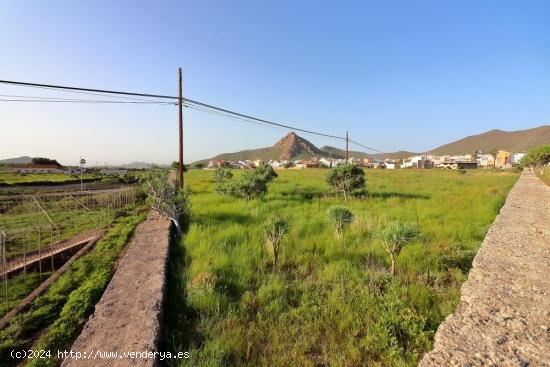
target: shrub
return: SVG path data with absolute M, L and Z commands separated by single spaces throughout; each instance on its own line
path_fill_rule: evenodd
M 147 195 L 152 208 L 157 210 L 171 219 L 180 233 L 182 224 L 185 224 L 190 215 L 189 190 L 186 186 L 183 190 L 179 190 L 168 181 L 168 173 L 164 171 L 154 170 L 145 178 L 143 189 Z
M 344 164 L 331 169 L 326 178 L 328 185 L 336 192 L 342 192 L 346 201 L 347 201 L 347 194 L 357 189 L 364 189 L 365 187 L 364 171 L 359 167 L 349 164 Z
M 391 274 L 395 276 L 395 265 L 397 257 L 404 246 L 406 245 L 419 235 L 418 229 L 411 224 L 398 222 L 390 222 L 387 226 L 379 227 L 375 230 L 373 234 L 383 245 L 385 249 L 389 254 L 391 259 Z
M 219 167 L 221 168 L 217 168 L 214 172 L 214 177 L 216 188 L 216 192 L 221 193 L 223 192 L 223 183 L 227 180 L 232 178 L 233 174 L 231 170 L 230 169 Z
M 531 167 L 532 170 L 535 167 L 539 168 L 542 175 L 544 167 L 550 163 L 550 144 L 547 145 L 541 145 L 531 149 L 521 160 L 521 165 L 525 167 Z
M 286 219 L 278 217 L 273 217 L 265 223 L 263 227 L 264 232 L 266 239 L 266 244 L 273 259 L 274 267 L 276 268 L 278 264 L 278 260 L 280 251 L 280 244 L 284 237 L 288 235 L 289 225 Z
M 242 198 L 248 201 L 254 198 L 260 197 L 266 194 L 268 189 L 267 184 L 277 177 L 276 173 L 270 165 L 264 165 L 252 171 L 249 171 L 243 174 L 239 180 L 231 183 L 224 187 L 221 185 L 218 192 L 237 198 Z
M 352 223 L 354 219 L 354 214 L 348 209 L 344 207 L 337 206 L 333 206 L 328 209 L 327 214 L 327 219 L 334 224 L 335 228 L 336 237 L 341 238 L 342 236 L 345 225 Z

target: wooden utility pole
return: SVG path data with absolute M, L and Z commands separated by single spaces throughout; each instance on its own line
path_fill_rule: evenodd
M 183 107 L 182 84 L 182 70 L 180 66 L 179 71 L 179 96 L 178 100 L 179 114 L 179 159 L 178 172 L 178 176 L 179 188 L 183 188 L 184 184 L 183 169 L 183 131 L 182 127 L 183 119 Z
M 349 159 L 349 153 L 348 146 L 349 144 L 348 131 L 346 131 L 346 156 L 345 154 L 346 158 L 346 163 L 348 163 Z

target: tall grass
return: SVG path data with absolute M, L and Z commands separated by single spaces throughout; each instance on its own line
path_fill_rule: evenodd
M 173 244 L 163 348 L 191 352 L 190 360 L 179 362 L 183 365 L 219 366 L 235 365 L 262 366 L 368 365 L 372 366 L 415 365 L 423 353 L 430 349 L 435 331 L 445 316 L 452 312 L 459 299 L 459 287 L 466 277 L 474 255 L 517 177 L 513 172 L 472 171 L 459 175 L 456 171 L 418 170 L 389 171 L 366 170 L 368 198 L 355 198 L 344 203 L 342 198 L 329 195 L 325 182 L 326 170 L 280 171 L 266 198 L 247 202 L 218 195 L 214 192 L 213 172 L 193 170 L 186 177 L 192 193 L 193 219 L 182 241 Z M 402 250 L 397 260 L 397 274 L 393 278 L 388 271 L 391 259 L 372 235 L 373 230 L 393 220 L 415 224 L 423 235 Z M 262 224 L 272 215 L 285 216 L 290 224 L 289 235 L 283 241 L 278 267 L 274 268 L 265 244 Z M 344 205 L 354 213 L 355 220 L 338 240 L 325 216 L 327 209 L 334 205 Z

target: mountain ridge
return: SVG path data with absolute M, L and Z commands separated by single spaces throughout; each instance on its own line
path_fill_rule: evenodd
M 447 144 L 442 145 L 425 152 L 418 152 L 402 151 L 374 154 L 356 151 L 350 151 L 348 156 L 358 158 L 383 159 L 385 158 L 400 159 L 419 154 L 446 155 L 471 154 L 479 149 L 489 153 L 492 149 L 505 150 L 513 152 L 525 151 L 535 146 L 543 144 L 550 144 L 550 125 L 543 125 L 535 128 L 513 131 L 506 131 L 498 129 L 493 129 L 479 134 L 471 135 Z M 340 159 L 345 157 L 345 150 L 330 146 L 323 146 L 319 148 L 307 140 L 291 132 L 270 147 L 245 150 L 229 153 L 219 154 L 209 159 L 200 160 L 194 163 L 206 163 L 211 160 L 226 160 L 230 161 L 247 160 L 291 160 L 310 158 L 314 156 Z
M 441 155 L 470 154 L 478 150 L 488 152 L 494 149 L 514 152 L 525 151 L 535 146 L 543 144 L 550 144 L 550 125 L 544 125 L 537 127 L 528 129 L 513 131 L 507 131 L 495 129 L 482 133 L 468 136 L 453 142 L 439 146 L 427 152 L 428 154 Z

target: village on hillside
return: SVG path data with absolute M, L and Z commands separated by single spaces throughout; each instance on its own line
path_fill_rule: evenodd
M 494 151 L 488 154 L 478 150 L 475 154 L 453 155 L 419 155 L 411 156 L 405 159 L 393 159 L 387 158 L 382 160 L 378 159 L 362 158 L 350 157 L 348 160 L 322 157 L 312 157 L 307 159 L 291 160 L 274 160 L 264 161 L 259 159 L 253 160 L 240 160 L 236 161 L 226 160 L 210 160 L 205 168 L 201 165 L 196 168 L 216 169 L 217 168 L 252 169 L 260 166 L 264 164 L 268 164 L 276 169 L 330 168 L 345 164 L 351 164 L 362 167 L 376 169 L 389 169 L 412 168 L 429 169 L 433 168 L 450 169 L 474 169 L 481 168 L 486 169 L 493 168 L 506 169 L 511 168 L 519 164 L 520 160 L 525 156 L 525 152 L 510 152 L 502 150 Z

